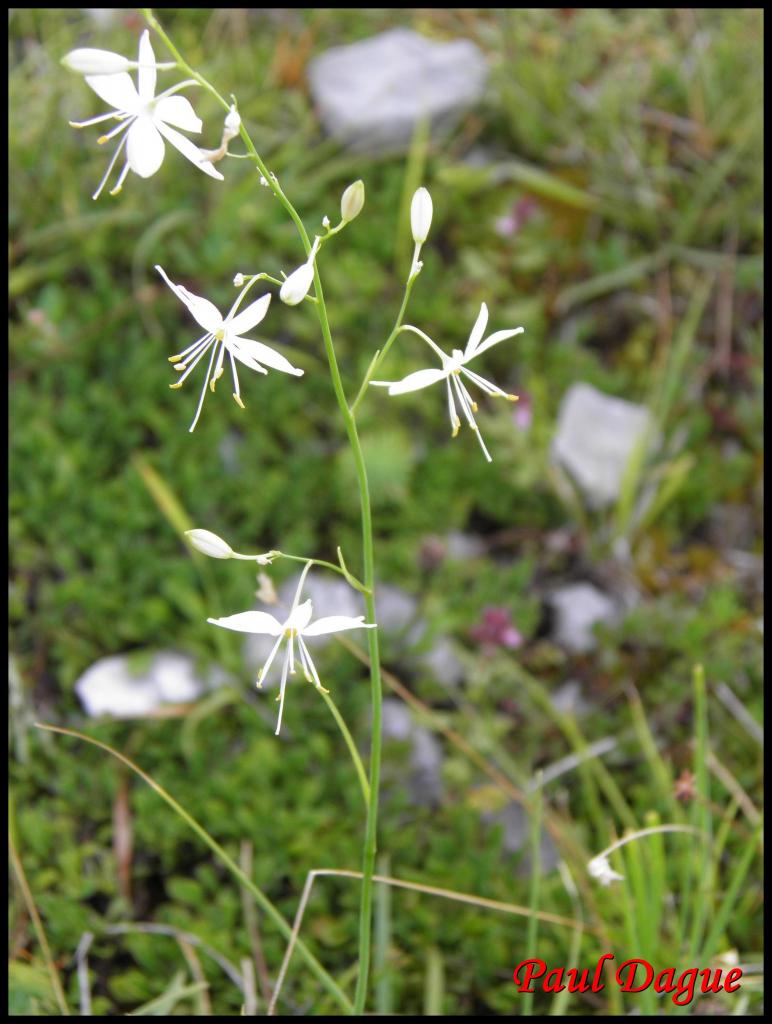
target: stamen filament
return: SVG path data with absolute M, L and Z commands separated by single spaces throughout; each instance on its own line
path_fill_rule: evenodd
M 186 368 L 182 375 L 173 387 L 180 387 L 198 364 L 214 340 L 213 334 L 208 341 L 201 343 L 200 350 L 189 364 L 186 364 Z
M 126 143 L 127 136 L 124 135 L 112 158 L 104 175 L 96 191 L 92 196 L 93 201 L 97 199 L 101 193 L 115 165 L 120 154 Z
M 215 355 L 217 351 L 216 345 L 212 345 L 212 353 L 202 389 L 197 409 L 191 426 L 188 431 L 192 433 L 198 421 L 209 381 L 209 378 L 211 373 Z

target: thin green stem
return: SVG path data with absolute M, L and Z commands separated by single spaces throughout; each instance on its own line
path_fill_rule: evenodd
M 320 694 L 328 706 L 345 741 L 355 767 L 366 806 L 368 806 L 370 794 L 369 785 L 362 761 L 351 734 L 340 712 L 329 693 L 321 688 Z
M 543 791 L 543 775 L 540 771 L 535 778 L 536 789 L 532 800 L 528 808 L 530 815 L 530 840 L 531 874 L 529 900 L 529 907 L 532 912 L 528 919 L 526 931 L 526 958 L 531 959 L 536 957 L 539 919 L 537 915 L 539 910 L 541 889 L 541 830 Z M 522 1016 L 531 1016 L 533 1011 L 533 993 L 526 990 L 522 1005 Z
M 10 825 L 9 827 L 9 854 L 15 877 L 21 891 L 24 903 L 32 923 L 44 960 L 54 994 L 60 1010 L 61 1015 L 69 1016 L 70 1012 L 64 993 L 56 966 L 52 956 L 43 925 L 28 884 L 21 859 L 17 851 Z
M 363 1014 L 369 976 L 372 915 L 373 878 L 377 848 L 377 823 L 381 754 L 381 721 L 382 689 L 377 628 L 368 631 L 372 701 L 372 730 L 368 804 L 363 859 L 363 873 L 359 936 L 359 971 L 353 1012 L 358 1015 Z M 362 528 L 365 606 L 368 622 L 377 622 L 374 595 L 374 555 L 371 508 L 365 461 L 354 418 L 345 395 L 334 349 L 318 266 L 314 260 L 314 284 L 318 315 L 333 386 L 353 455 L 359 491 Z M 312 246 L 301 218 L 260 156 L 242 122 L 240 128 L 240 136 L 266 183 L 281 203 L 296 227 L 307 257 L 311 254 Z M 214 96 L 227 111 L 231 106 L 207 80 L 188 65 L 184 60 L 149 9 L 144 9 L 144 14 L 148 22 L 160 36 L 182 69 Z
M 210 835 L 164 788 L 127 757 L 108 745 L 88 735 L 64 728 L 36 722 L 38 728 L 85 741 L 112 755 L 143 779 L 189 826 L 252 895 L 258 904 L 288 941 L 292 936 L 292 930 L 286 920 L 262 891 L 241 869 L 219 844 Z M 295 944 L 314 975 L 345 1010 L 351 1010 L 350 1002 L 340 987 L 314 956 L 305 944 L 297 940 Z
M 369 976 L 372 918 L 372 901 L 373 879 L 377 849 L 377 823 L 381 757 L 382 686 L 381 682 L 378 629 L 368 630 L 368 644 L 370 660 L 372 711 L 370 772 L 369 777 L 370 797 L 368 804 L 363 859 L 362 900 L 360 905 L 359 968 L 354 1004 L 354 1015 L 361 1015 L 364 1011 Z M 334 388 L 353 455 L 359 490 L 361 514 L 366 615 L 369 622 L 377 622 L 374 595 L 375 573 L 371 507 L 365 461 L 354 417 L 348 407 L 335 355 L 318 266 L 314 263 L 314 282 L 318 305 L 317 309 Z
M 274 555 L 288 560 L 305 563 L 309 562 L 314 565 L 333 571 L 343 576 L 357 588 L 364 594 L 367 589 L 364 584 L 345 569 L 339 565 L 320 559 L 310 559 L 301 556 L 289 555 L 283 552 L 277 551 L 273 551 Z
M 384 360 L 394 342 L 402 329 L 402 322 L 407 306 L 415 279 L 417 275 L 413 275 L 408 279 L 402 303 L 393 329 L 382 349 L 376 355 L 368 369 L 355 399 L 349 408 L 353 417 L 365 394 L 369 383 Z

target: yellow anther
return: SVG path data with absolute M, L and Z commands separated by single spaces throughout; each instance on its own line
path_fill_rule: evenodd
M 170 389 L 178 389 L 182 387 L 184 382 L 180 381 L 169 385 Z
M 185 368 L 186 368 L 186 364 L 182 364 L 178 365 L 174 365 L 174 368 L 176 372 L 184 372 Z
M 460 427 L 460 421 L 456 421 L 453 425 L 452 436 L 454 438 L 458 435 Z
M 110 190 L 109 195 L 114 196 L 118 195 L 122 190 L 123 186 L 121 185 L 117 185 L 114 189 Z
M 101 145 L 105 144 L 108 140 L 108 136 L 106 135 L 101 135 L 97 140 L 97 145 Z
M 170 357 L 168 357 L 168 361 L 173 364 L 179 362 L 182 356 L 178 355 L 174 355 Z
M 505 395 L 506 399 L 506 400 L 511 402 L 515 402 L 519 400 L 519 396 L 510 394 Z
M 478 406 L 476 402 L 472 402 L 471 406 L 472 410 L 475 414 L 478 410 Z
M 241 399 L 238 395 L 234 393 L 233 396 L 232 396 L 241 409 L 245 409 L 245 406 Z

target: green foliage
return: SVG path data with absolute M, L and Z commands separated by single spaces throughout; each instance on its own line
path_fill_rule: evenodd
M 735 570 L 731 550 L 761 553 L 761 15 L 757 9 L 663 9 L 166 11 L 161 17 L 186 58 L 237 100 L 261 152 L 313 230 L 355 177 L 367 183 L 365 210 L 319 257 L 345 386 L 350 399 L 398 310 L 406 169 L 403 157 L 353 158 L 323 139 L 302 75 L 308 55 L 403 23 L 436 38 L 473 37 L 492 62 L 487 100 L 444 142 L 412 154 L 434 199 L 435 219 L 407 316 L 448 349 L 463 346 L 483 299 L 495 330 L 522 322 L 527 332 L 485 355 L 485 375 L 531 399 L 531 426 L 517 426 L 516 407 L 481 401 L 480 424 L 496 461 L 487 467 L 468 429 L 451 441 L 443 396 L 433 389 L 396 400 L 373 388 L 358 413 L 373 494 L 378 576 L 419 596 L 430 639 L 449 633 L 468 675 L 452 693 L 415 667 L 404 673 L 412 691 L 430 704 L 445 757 L 440 807 L 412 804 L 405 780 L 406 744 L 388 744 L 380 844 L 395 876 L 509 903 L 528 904 L 530 883 L 524 855 L 503 852 L 503 829 L 485 822 L 481 809 L 499 810 L 512 797 L 442 731 L 451 729 L 521 789 L 537 771 L 613 736 L 617 747 L 558 775 L 544 790 L 544 812 L 580 892 L 574 898 L 554 870 L 541 878 L 541 909 L 603 926 L 615 952 L 679 960 L 695 937 L 697 953 L 760 956 L 760 887 L 752 811 L 760 803 L 761 751 L 714 693 L 725 680 L 752 716 L 761 718 L 761 599 L 754 576 Z M 342 739 L 314 688 L 294 682 L 281 740 L 273 738 L 273 694 L 255 692 L 236 645 L 215 637 L 205 618 L 251 606 L 256 578 L 248 566 L 195 561 L 160 506 L 149 473 L 193 524 L 213 530 L 242 550 L 300 551 L 336 562 L 337 544 L 359 574 L 359 524 L 350 454 L 337 424 L 318 326 L 308 307 L 273 307 L 263 336 L 290 351 L 304 378 L 244 376 L 244 413 L 224 390 L 208 396 L 196 433 L 187 433 L 197 398 L 196 380 L 174 392 L 167 356 L 193 341 L 192 324 L 152 269 L 159 262 L 173 277 L 227 309 L 235 272 L 292 270 L 301 258 L 297 237 L 246 161 L 227 161 L 222 188 L 171 157 L 149 183 L 130 175 L 120 199 L 89 199 L 106 161 L 91 131 L 66 127 L 101 110 L 96 97 L 57 60 L 76 45 L 130 53 L 143 22 L 123 9 L 101 30 L 80 10 L 14 9 L 9 25 L 9 195 L 11 452 L 9 520 L 14 822 L 25 871 L 73 1012 L 80 1004 L 74 951 L 86 931 L 96 936 L 88 958 L 94 1015 L 195 1013 L 200 995 L 178 944 L 167 935 L 107 932 L 110 925 L 147 920 L 194 934 L 238 967 L 253 951 L 238 885 L 157 795 L 96 749 L 31 730 L 31 721 L 82 722 L 73 683 L 100 656 L 177 648 L 230 671 L 236 690 L 199 718 L 89 724 L 88 731 L 131 756 L 201 822 L 236 861 L 249 841 L 255 881 L 290 921 L 308 870 L 360 867 L 361 797 Z M 637 402 L 664 403 L 662 458 L 631 477 L 624 512 L 637 602 L 589 655 L 572 656 L 549 643 L 541 599 L 557 579 L 614 576 L 611 522 L 559 497 L 547 471 L 558 402 L 576 379 Z M 385 967 L 394 1012 L 440 1011 L 459 1015 L 521 1012 L 510 971 L 527 953 L 525 919 L 404 890 L 391 892 Z M 343 986 L 354 956 L 359 890 L 353 879 L 317 879 L 302 931 L 313 951 Z M 10 1015 L 51 1015 L 58 1009 L 17 889 L 11 903 Z M 655 836 L 624 848 L 622 889 L 587 885 L 585 862 L 624 829 L 628 813 L 637 825 L 696 818 L 717 839 L 708 856 L 683 836 Z M 363 754 L 369 721 L 366 670 L 336 645 L 319 657 L 324 677 Z M 482 653 L 470 634 L 488 604 L 507 608 L 526 643 L 518 652 Z M 335 1010 L 296 958 L 285 986 L 284 1010 L 304 1014 Z M 200 953 L 213 1012 L 238 1015 L 245 1000 L 220 966 Z M 486 553 L 464 560 L 427 558 L 427 545 L 452 530 L 477 534 Z M 382 375 L 392 380 L 427 364 L 420 339 L 404 334 L 392 349 Z M 601 1007 L 571 995 L 561 1013 L 673 1010 L 608 993 Z M 571 929 L 539 923 L 538 954 L 554 965 L 568 962 Z M 115 821 L 124 788 L 131 816 L 131 893 L 124 888 Z M 549 699 L 567 679 L 578 680 L 592 711 L 585 718 L 558 713 Z M 221 113 L 204 93 L 195 97 L 207 147 L 217 145 Z M 286 944 L 260 915 L 261 946 L 274 979 Z M 723 996 L 698 1005 L 723 1013 L 760 1005 L 750 982 L 738 1004 Z M 699 780 L 692 804 L 676 802 L 672 785 L 687 767 Z M 607 950 L 595 932 L 580 937 L 581 966 Z M 650 515 L 636 519 L 636 503 L 650 482 L 661 488 Z M 714 539 L 726 508 L 738 513 L 738 536 Z M 708 688 L 698 699 L 687 684 L 695 662 L 704 665 Z M 703 281 L 714 281 L 698 318 L 689 320 L 690 304 Z M 516 209 L 521 223 L 512 234 L 500 222 Z M 535 1014 L 554 1009 L 548 996 L 534 996 Z M 707 776 L 712 753 L 730 774 Z M 748 798 L 739 810 L 731 778 Z

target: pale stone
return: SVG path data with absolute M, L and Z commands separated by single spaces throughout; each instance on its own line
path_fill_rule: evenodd
M 434 41 L 406 28 L 399 27 L 355 43 L 327 50 L 310 62 L 308 69 L 309 86 L 321 119 L 328 133 L 354 150 L 376 152 L 408 145 L 420 120 L 427 117 L 433 130 L 451 128 L 463 111 L 481 99 L 488 72 L 487 62 L 478 47 L 470 40 Z
M 629 457 L 652 422 L 651 413 L 644 407 L 619 398 L 608 396 L 586 383 L 576 383 L 566 392 L 561 403 L 551 453 L 553 461 L 559 463 L 570 475 L 582 491 L 591 507 L 598 508 L 608 506 L 618 499 Z

